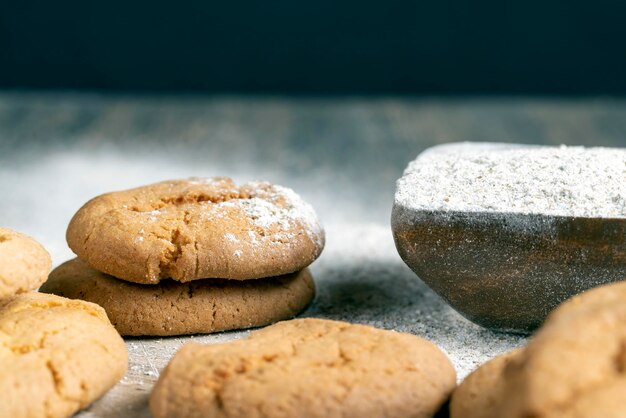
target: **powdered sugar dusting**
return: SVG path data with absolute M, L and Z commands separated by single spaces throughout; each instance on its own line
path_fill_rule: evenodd
M 222 206 L 233 206 L 235 205 L 242 208 L 246 214 L 252 219 L 255 225 L 263 228 L 267 228 L 284 220 L 281 216 L 281 209 L 274 204 L 265 200 L 255 197 L 249 199 L 235 200 L 228 201 L 220 204 Z
M 226 233 L 225 235 L 224 233 L 224 238 L 229 241 L 232 242 L 239 242 L 239 238 L 238 240 L 235 235 L 231 233 Z
M 198 185 L 206 185 L 218 183 L 224 180 L 224 178 L 222 177 L 191 177 L 187 179 L 187 180 L 189 184 Z
M 148 219 L 150 222 L 154 222 L 158 219 L 158 215 L 159 215 L 162 213 L 158 210 L 154 210 L 150 212 L 145 213 L 148 215 Z
M 300 222 L 305 228 L 310 237 L 315 241 L 318 246 L 323 246 L 323 231 L 316 214 L 313 208 L 305 202 L 292 190 L 288 188 L 280 186 L 273 186 L 273 189 L 281 196 L 289 202 L 289 208 L 285 215 L 286 215 L 287 219 Z
M 243 186 L 251 189 L 251 196 L 246 199 L 234 199 L 216 204 L 213 208 L 236 207 L 242 210 L 254 226 L 267 230 L 275 230 L 270 235 L 264 236 L 271 242 L 288 246 L 294 235 L 293 230 L 302 228 L 310 238 L 317 246 L 322 247 L 324 242 L 324 235 L 322 227 L 312 207 L 301 199 L 294 191 L 288 188 L 274 185 L 264 182 L 251 182 Z M 260 238 L 254 231 L 250 230 L 248 235 L 252 244 L 258 243 Z
M 435 147 L 425 152 L 409 165 L 402 178 L 398 180 L 395 198 L 396 204 L 412 209 L 423 210 L 541 214 L 558 216 L 626 218 L 626 150 L 616 148 L 546 147 L 501 144 L 465 143 Z

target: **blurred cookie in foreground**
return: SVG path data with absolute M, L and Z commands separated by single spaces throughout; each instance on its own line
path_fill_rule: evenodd
M 0 412 L 1 417 L 37 417 L 60 418 L 69 417 L 101 396 L 124 376 L 127 366 L 127 350 L 122 339 L 109 322 L 104 311 L 97 305 L 34 292 L 17 295 L 9 301 L 0 302 Z
M 513 350 L 494 358 L 482 365 L 464 379 L 462 383 L 453 392 L 450 404 L 450 418 L 490 418 L 495 417 L 495 412 L 500 406 L 500 402 L 503 401 L 502 396 L 503 372 L 509 362 L 521 354 L 521 350 Z
M 530 341 L 524 351 L 505 367 L 502 391 L 502 400 L 495 416 L 504 416 L 513 418 L 534 417 L 624 417 L 623 401 L 626 388 L 626 297 L 626 282 L 621 282 L 592 289 L 566 302 L 554 311 Z

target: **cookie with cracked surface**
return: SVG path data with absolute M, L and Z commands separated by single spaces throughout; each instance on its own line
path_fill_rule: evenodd
M 86 203 L 73 217 L 67 231 L 67 241 L 73 251 L 94 268 L 121 279 L 138 283 L 153 284 L 167 277 L 182 282 L 205 278 L 218 278 L 244 280 L 282 275 L 298 271 L 312 263 L 321 253 L 324 243 L 324 233 L 313 209 L 290 189 L 263 182 L 253 182 L 238 186 L 230 178 L 173 180 L 99 196 Z
M 495 412 L 499 407 L 502 398 L 503 372 L 509 362 L 521 354 L 521 350 L 517 349 L 503 354 L 494 358 L 482 365 L 464 379 L 462 383 L 455 389 L 452 395 L 450 403 L 450 418 L 492 418 L 496 417 Z
M 127 351 L 122 339 L 109 322 L 103 309 L 92 303 L 67 299 L 52 295 L 32 292 L 22 294 L 0 304 L 0 395 L 0 417 L 31 418 L 46 417 L 50 418 L 69 417 L 101 396 L 124 376 L 127 365 Z
M 592 416 L 615 416 L 616 411 L 611 410 L 619 401 L 610 397 L 620 394 L 618 400 L 623 400 L 626 377 L 626 283 L 621 282 L 592 289 L 566 302 L 549 315 L 545 323 L 537 332 L 521 355 L 510 362 L 505 369 L 503 395 L 507 400 L 494 416 L 543 418 L 548 417 L 585 417 L 594 406 L 599 411 Z M 623 417 L 623 405 L 620 409 Z M 603 404 L 597 403 L 602 398 Z
M 36 241 L 32 238 L 28 236 L 10 229 L 0 227 L 0 300 L 35 289 L 41 285 L 46 279 L 51 267 L 51 259 L 47 251 Z
M 151 395 L 150 408 L 154 417 L 251 417 L 314 417 L 327 418 L 344 417 L 432 417 L 447 399 L 455 385 L 455 371 L 447 357 L 432 343 L 413 335 L 377 329 L 372 327 L 319 319 L 297 319 L 280 323 L 252 333 L 245 339 L 224 344 L 210 345 L 187 344 L 179 350 L 161 375 Z
M 87 300 L 103 307 L 109 318 L 120 334 L 130 336 L 150 335 L 159 336 L 206 333 L 263 326 L 284 319 L 292 318 L 309 304 L 315 295 L 314 281 L 307 269 L 287 275 L 264 279 L 241 281 L 214 279 L 199 280 L 187 283 L 181 283 L 170 280 L 154 285 L 143 285 L 119 280 L 93 269 L 81 260 L 76 258 L 65 263 L 53 270 L 47 282 L 41 287 L 41 291 L 71 298 Z

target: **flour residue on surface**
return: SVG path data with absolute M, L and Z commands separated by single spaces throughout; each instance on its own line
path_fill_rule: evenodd
M 322 227 L 313 208 L 296 194 L 293 190 L 285 187 L 273 185 L 265 182 L 250 182 L 241 187 L 250 190 L 250 197 L 245 199 L 234 199 L 218 203 L 212 206 L 211 211 L 216 212 L 222 208 L 233 207 L 240 209 L 253 226 L 268 231 L 268 235 L 260 236 L 250 229 L 247 233 L 251 244 L 267 241 L 288 245 L 295 236 L 298 230 L 302 229 L 316 245 L 322 247 L 324 234 Z M 225 237 L 231 241 L 237 237 L 231 233 L 232 237 Z

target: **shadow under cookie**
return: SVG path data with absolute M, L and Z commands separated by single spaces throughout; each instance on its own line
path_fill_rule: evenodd
M 184 284 L 169 280 L 156 285 L 141 285 L 120 280 L 91 268 L 84 262 L 77 258 L 65 263 L 55 269 L 39 291 L 97 303 L 104 308 L 110 320 L 121 335 L 130 336 L 167 336 L 214 332 L 263 326 L 281 320 L 293 317 L 304 309 L 311 301 L 315 294 L 314 282 L 307 269 L 292 274 L 264 279 L 241 281 L 214 279 L 198 280 Z

